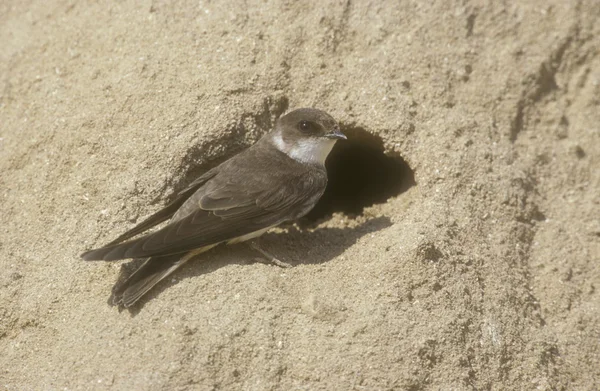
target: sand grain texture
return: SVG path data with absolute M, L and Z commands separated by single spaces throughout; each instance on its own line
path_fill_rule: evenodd
M 8 390 L 192 390 L 242 389 L 253 390 L 598 390 L 600 385 L 600 3 L 595 0 L 415 2 L 375 1 L 283 2 L 188 2 L 134 1 L 86 3 L 52 0 L 48 1 L 3 1 L 0 5 L 0 323 L 0 388 Z M 243 249 L 214 250 L 207 262 L 193 262 L 154 292 L 135 313 L 119 312 L 105 303 L 122 263 L 85 263 L 78 256 L 83 250 L 106 243 L 164 204 L 172 192 L 182 188 L 199 169 L 223 160 L 256 141 L 285 109 L 314 105 L 331 113 L 346 128 L 360 127 L 382 138 L 388 154 L 400 154 L 414 170 L 417 186 L 385 203 L 369 207 L 357 220 L 338 214 L 310 232 L 266 235 L 273 250 L 299 262 L 290 270 L 248 261 L 252 255 Z

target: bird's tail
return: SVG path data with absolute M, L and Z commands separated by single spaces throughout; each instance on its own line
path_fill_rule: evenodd
M 203 248 L 183 254 L 176 254 L 158 257 L 150 257 L 130 276 L 123 282 L 115 285 L 109 301 L 114 305 L 129 307 L 136 303 L 139 299 L 162 280 L 167 277 L 193 257 L 198 254 L 207 250 L 210 248 Z

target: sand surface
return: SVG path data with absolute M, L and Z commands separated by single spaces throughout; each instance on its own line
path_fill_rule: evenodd
M 288 1 L 126 1 L 83 2 L 52 0 L 0 2 L 0 390 L 600 390 L 600 2 L 594 0 L 466 1 L 330 1 L 313 3 Z M 159 208 L 200 171 L 254 143 L 283 111 L 313 105 L 331 113 L 346 130 L 361 129 L 377 137 L 388 156 L 401 156 L 414 172 L 415 186 L 355 215 L 336 213 L 308 226 L 290 226 L 264 237 L 270 249 L 295 264 L 290 270 L 255 262 L 243 246 L 213 251 L 184 268 L 129 313 L 105 303 L 125 263 L 85 262 L 78 257 L 83 250 L 106 243 Z

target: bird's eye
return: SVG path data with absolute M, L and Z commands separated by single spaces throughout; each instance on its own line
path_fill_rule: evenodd
M 298 129 L 304 133 L 312 134 L 318 132 L 318 125 L 310 121 L 303 120 L 298 123 Z

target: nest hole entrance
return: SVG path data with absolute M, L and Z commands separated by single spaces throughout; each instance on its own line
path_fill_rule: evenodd
M 341 212 L 351 217 L 360 215 L 366 207 L 386 202 L 387 200 L 404 192 L 415 184 L 414 173 L 407 163 L 398 155 L 386 154 L 383 140 L 361 128 L 342 128 L 348 139 L 344 141 L 337 142 L 327 159 L 326 166 L 328 174 L 328 184 L 325 192 L 315 207 L 305 218 L 309 222 L 315 222 L 328 217 L 337 212 Z

